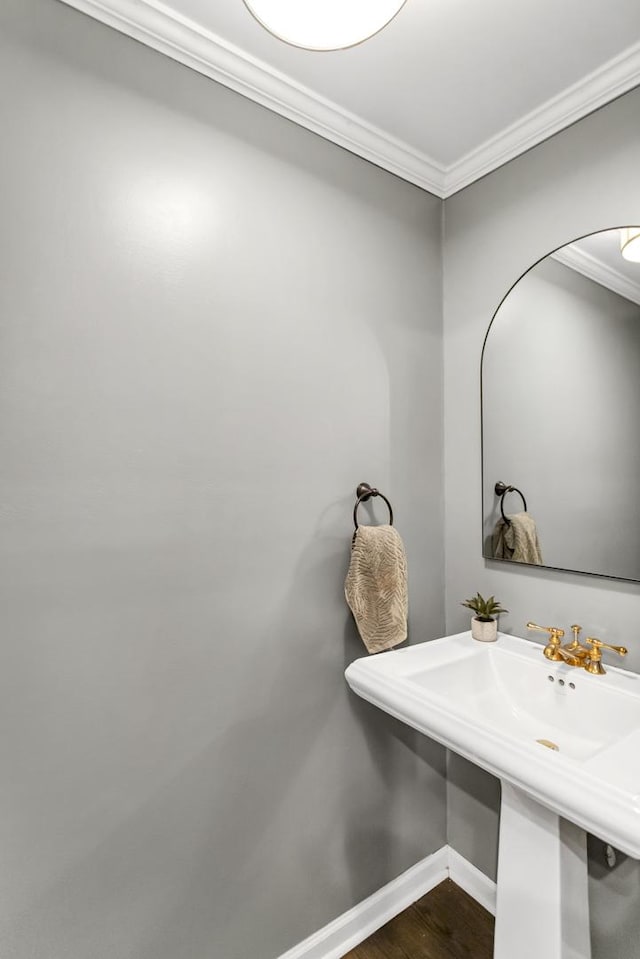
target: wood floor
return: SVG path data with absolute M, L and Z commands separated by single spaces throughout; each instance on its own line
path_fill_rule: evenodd
M 380 929 L 367 940 L 350 952 L 343 959 L 492 959 L 494 921 L 493 917 L 461 889 L 450 880 L 446 880 Z

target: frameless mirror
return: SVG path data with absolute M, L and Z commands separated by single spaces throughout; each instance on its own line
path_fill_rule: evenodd
M 623 227 L 592 234 L 556 250 L 535 264 L 508 292 L 492 319 L 482 352 L 483 556 L 489 558 L 640 581 L 640 252 L 634 253 L 635 237 L 640 247 L 640 227 Z

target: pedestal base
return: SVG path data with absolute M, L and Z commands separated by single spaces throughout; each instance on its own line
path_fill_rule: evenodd
M 548 810 L 517 788 L 503 782 L 500 819 L 494 959 L 591 959 L 587 874 L 586 835 L 583 830 Z

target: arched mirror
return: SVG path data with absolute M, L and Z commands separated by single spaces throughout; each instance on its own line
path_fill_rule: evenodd
M 546 256 L 525 273 L 504 298 L 489 327 L 482 356 L 483 541 L 484 557 L 640 581 L 640 227 L 623 227 L 595 233 L 575 241 Z

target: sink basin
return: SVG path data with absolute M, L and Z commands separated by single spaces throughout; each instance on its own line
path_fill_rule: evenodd
M 360 659 L 348 666 L 345 679 L 358 695 L 497 776 L 502 786 L 499 841 L 494 959 L 590 959 L 586 832 L 591 832 L 634 858 L 640 858 L 640 676 L 607 664 L 607 675 L 591 675 L 584 670 L 545 660 L 540 644 L 500 633 L 496 643 L 474 642 L 470 633 L 464 633 Z
M 522 789 L 539 802 L 635 858 L 640 858 L 640 675 L 607 665 L 607 675 L 599 676 L 544 659 L 541 645 L 500 633 L 497 643 L 476 643 L 467 632 L 358 660 L 345 671 L 348 683 L 359 695 L 506 781 Z

